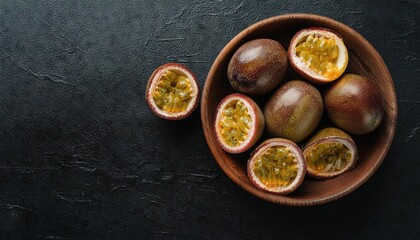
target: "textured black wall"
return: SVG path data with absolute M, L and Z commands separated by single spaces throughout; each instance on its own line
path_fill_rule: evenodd
M 382 239 L 417 238 L 420 233 L 420 151 L 420 92 L 419 1 L 298 1 L 231 1 L 223 0 L 201 1 L 197 0 L 173 1 L 25 1 L 0 1 L 0 239 L 237 239 L 328 238 L 354 239 L 358 236 Z M 208 71 L 217 54 L 232 37 L 249 25 L 271 16 L 296 12 L 315 13 L 336 19 L 350 26 L 363 35 L 382 55 L 394 79 L 398 99 L 399 111 L 397 133 L 389 153 L 379 171 L 359 189 L 347 196 L 326 205 L 306 208 L 295 208 L 272 204 L 253 197 L 231 182 L 217 165 L 207 147 L 201 127 L 199 108 L 187 120 L 170 122 L 159 119 L 150 112 L 143 98 L 147 80 L 155 68 L 164 63 L 172 61 L 183 63 L 197 74 L 202 89 Z

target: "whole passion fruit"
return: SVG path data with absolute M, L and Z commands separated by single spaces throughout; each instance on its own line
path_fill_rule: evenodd
M 306 146 L 303 150 L 303 154 L 306 160 L 307 174 L 315 178 L 322 179 L 333 178 L 353 168 L 356 164 L 358 157 L 357 147 L 353 140 L 348 134 L 341 130 L 336 128 L 326 128 L 321 130 L 311 138 Z
M 264 117 L 260 108 L 252 99 L 244 95 L 237 93 L 226 96 L 220 103 L 219 103 L 215 117 L 214 126 L 217 140 L 219 145 L 226 152 L 235 154 L 244 152 L 251 148 L 260 138 L 263 132 L 265 124 Z
M 356 74 L 346 74 L 341 78 L 327 90 L 324 96 L 324 101 L 326 109 L 330 119 L 340 128 L 350 133 L 359 135 L 369 133 L 375 130 L 380 124 L 384 115 L 384 108 L 381 96 L 374 82 L 371 80 Z
M 283 195 L 290 193 L 300 186 L 304 178 L 306 171 L 306 164 L 302 152 L 296 144 L 289 140 L 281 138 L 272 138 L 274 139 L 269 139 L 260 144 L 251 155 L 247 164 L 247 170 L 249 178 L 255 187 L 262 190 Z
M 343 74 L 348 64 L 348 54 L 347 49 L 341 37 L 336 33 L 329 29 L 317 27 L 310 27 L 302 30 L 296 33 L 292 39 L 288 49 L 288 55 L 290 63 L 293 69 L 306 79 L 315 83 L 327 83 L 335 80 Z
M 271 39 L 256 39 L 245 43 L 235 52 L 230 61 L 228 66 L 227 75 L 231 86 L 237 91 L 245 94 L 254 95 L 261 95 L 270 92 L 279 85 L 283 78 L 287 68 L 287 53 L 280 43 Z
M 322 97 L 318 90 L 313 86 L 306 82 L 298 80 L 294 80 L 284 84 L 273 94 L 267 102 L 264 108 L 264 115 L 268 132 L 273 136 L 277 137 L 286 138 L 295 142 L 299 142 L 311 134 L 319 123 L 323 113 L 323 106 Z
M 167 63 L 156 69 L 151 75 L 147 84 L 145 98 L 151 110 L 158 116 L 164 119 L 171 120 L 179 120 L 185 118 L 191 114 L 198 105 L 198 101 L 199 89 L 195 75 L 183 65 L 176 63 Z

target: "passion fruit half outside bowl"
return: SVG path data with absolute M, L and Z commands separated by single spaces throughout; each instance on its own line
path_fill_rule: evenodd
M 288 14 L 269 18 L 256 23 L 246 28 L 229 41 L 216 58 L 208 74 L 202 94 L 201 105 L 201 117 L 203 129 L 207 143 L 217 163 L 230 179 L 249 193 L 267 201 L 280 204 L 294 206 L 307 206 L 324 204 L 340 198 L 347 195 L 355 190 L 368 180 L 376 171 L 383 161 L 391 145 L 396 128 L 397 110 L 397 101 L 393 81 L 388 69 L 382 58 L 372 45 L 360 34 L 345 24 L 326 17 L 310 14 Z M 242 154 L 231 154 L 224 151 L 218 144 L 214 126 L 215 115 L 218 104 L 224 97 L 235 92 L 229 83 L 227 72 L 229 62 L 236 50 L 245 43 L 254 39 L 266 38 L 276 40 L 287 50 L 294 34 L 307 27 L 320 27 L 330 29 L 341 36 L 348 50 L 348 65 L 345 73 L 352 73 L 361 75 L 374 81 L 384 102 L 385 113 L 382 123 L 374 132 L 362 136 L 358 136 L 354 139 L 358 149 L 359 158 L 355 167 L 351 170 L 331 179 L 319 180 L 306 176 L 302 184 L 290 194 L 282 195 L 261 190 L 254 186 L 247 175 L 247 161 L 251 152 L 246 152 Z M 290 67 L 283 80 L 287 81 L 292 80 L 299 76 Z M 267 136 L 263 135 L 260 141 L 267 140 Z

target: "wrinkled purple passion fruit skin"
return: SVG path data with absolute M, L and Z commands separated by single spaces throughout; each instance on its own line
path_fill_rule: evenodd
M 237 91 L 245 94 L 254 95 L 261 95 L 269 92 L 278 86 L 283 79 L 287 68 L 287 53 L 280 43 L 274 40 L 268 39 L 256 39 L 243 44 L 234 54 L 231 59 L 228 66 L 227 75 L 231 86 Z
M 384 108 L 381 96 L 374 82 L 371 80 L 356 74 L 346 74 L 327 90 L 324 96 L 324 102 L 329 118 L 340 128 L 352 134 L 360 135 L 369 133 L 375 130 L 380 124 L 384 115 Z
M 264 107 L 264 115 L 266 122 L 266 128 L 272 136 L 288 139 L 297 143 L 309 136 L 315 129 L 321 120 L 323 112 L 323 106 L 322 97 L 318 90 L 313 86 L 306 82 L 298 80 L 294 80 L 284 84 L 273 94 Z

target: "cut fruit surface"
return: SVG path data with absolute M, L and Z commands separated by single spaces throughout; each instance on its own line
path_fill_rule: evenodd
M 301 30 L 293 37 L 288 50 L 289 59 L 294 70 L 307 79 L 317 83 L 324 83 L 334 81 L 344 73 L 348 63 L 348 56 L 347 49 L 342 39 L 339 35 L 328 29 L 315 27 Z
M 182 75 L 176 73 L 172 71 L 168 70 L 162 76 L 153 93 L 153 99 L 156 104 L 160 109 L 165 111 L 169 113 L 176 113 L 180 112 L 185 111 L 189 103 L 192 99 L 192 95 L 191 80 Z
M 280 138 L 274 138 L 265 141 L 252 153 L 247 165 L 248 171 L 248 175 L 252 183 L 258 188 L 270 192 L 281 194 L 287 194 L 295 190 L 302 183 L 306 171 L 306 167 L 303 155 L 297 145 L 289 140 Z
M 349 135 L 337 128 L 326 128 L 317 133 L 314 138 L 310 140 L 308 145 L 304 148 L 303 152 L 307 165 L 307 172 L 310 176 L 321 179 L 331 178 L 339 175 L 349 170 L 355 166 L 357 159 L 357 149 L 355 144 Z
M 146 91 L 146 101 L 153 112 L 160 117 L 169 120 L 178 120 L 187 117 L 196 107 L 198 103 L 198 99 L 199 89 L 194 74 L 183 65 L 175 63 L 169 63 L 161 66 L 153 72 L 149 80 Z
M 333 173 L 341 170 L 347 165 L 351 158 L 351 154 L 349 148 L 344 145 L 344 144 L 333 141 L 331 142 L 326 142 L 320 143 L 315 147 L 312 148 L 305 156 L 307 163 L 308 167 L 312 169 L 317 172 L 326 173 Z
M 248 110 L 245 105 L 241 100 L 235 100 L 228 103 L 225 108 L 222 112 L 222 118 L 220 119 L 221 133 L 223 139 L 228 145 L 232 147 L 236 147 L 241 144 L 246 140 L 249 135 L 250 126 L 251 122 L 251 117 Z
M 258 156 L 253 166 L 253 171 L 260 181 L 269 188 L 284 187 L 289 185 L 296 178 L 297 174 L 298 166 L 296 158 L 293 155 L 286 147 L 282 146 L 276 146 L 268 148 L 261 156 Z
M 215 130 L 217 139 L 219 144 L 226 152 L 233 153 L 240 153 L 247 150 L 258 141 L 262 134 L 265 124 L 263 115 L 258 105 L 253 100 L 246 96 L 241 94 L 231 94 L 223 99 L 218 106 L 215 121 Z

